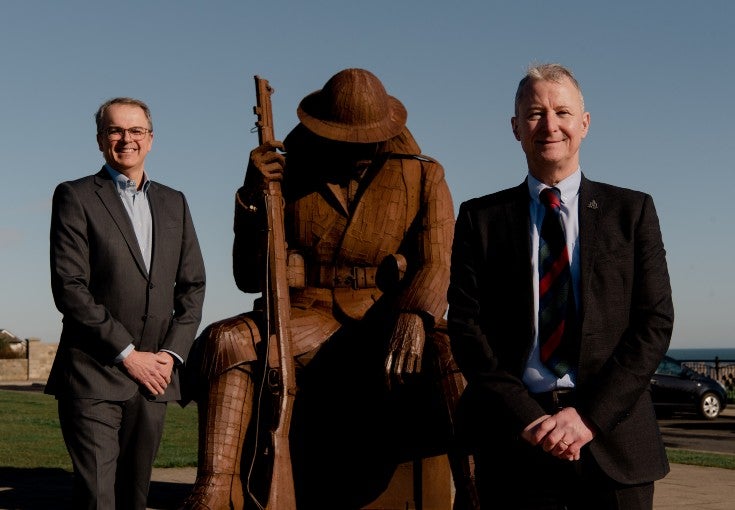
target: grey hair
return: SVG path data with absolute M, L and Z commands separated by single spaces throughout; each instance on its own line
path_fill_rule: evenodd
M 98 133 L 100 133 L 103 127 L 102 122 L 105 113 L 108 107 L 116 104 L 120 104 L 140 107 L 144 112 L 149 124 L 148 129 L 153 130 L 151 115 L 149 107 L 143 101 L 128 97 L 118 97 L 107 100 L 99 107 L 94 116 Z
M 536 81 L 550 81 L 559 83 L 567 77 L 579 92 L 583 112 L 584 110 L 584 98 L 582 94 L 581 87 L 570 69 L 560 64 L 552 63 L 547 64 L 532 64 L 528 67 L 526 75 L 520 81 L 515 96 L 515 113 L 517 116 L 520 103 L 531 82 Z

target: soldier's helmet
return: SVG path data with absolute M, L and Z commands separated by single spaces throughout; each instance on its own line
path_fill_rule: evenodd
M 406 124 L 407 112 L 403 104 L 396 98 L 388 95 L 381 81 L 369 71 L 355 68 L 350 68 L 339 72 L 329 79 L 322 89 L 307 95 L 299 104 L 297 114 L 302 124 L 310 131 L 324 138 L 338 141 L 356 143 L 370 143 L 386 141 L 401 133 Z

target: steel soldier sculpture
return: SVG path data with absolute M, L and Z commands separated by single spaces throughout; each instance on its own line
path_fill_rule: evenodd
M 359 508 L 383 493 L 397 465 L 412 458 L 448 452 L 457 491 L 455 508 L 474 508 L 476 503 L 468 459 L 453 450 L 453 410 L 465 383 L 451 357 L 444 321 L 454 223 L 453 204 L 441 164 L 423 154 L 406 126 L 407 112 L 401 101 L 389 95 L 377 77 L 363 69 L 346 69 L 333 76 L 322 89 L 305 96 L 297 109 L 300 122 L 282 142 L 266 140 L 251 152 L 244 184 L 236 193 L 233 258 L 234 279 L 242 292 L 264 293 L 262 274 L 270 259 L 264 244 L 268 221 L 264 199 L 273 180 L 282 184 L 290 309 L 289 320 L 290 347 L 297 370 L 298 390 L 291 429 L 291 451 L 298 508 Z M 201 335 L 189 364 L 195 374 L 200 425 L 199 462 L 196 482 L 184 508 L 243 508 L 258 491 L 252 478 L 254 452 L 259 452 L 260 421 L 268 418 L 262 402 L 270 397 L 260 382 L 269 378 L 264 364 L 269 334 L 263 323 L 270 302 L 260 298 L 252 311 L 210 325 Z

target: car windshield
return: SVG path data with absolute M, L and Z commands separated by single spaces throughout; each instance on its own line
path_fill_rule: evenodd
M 685 370 L 679 362 L 675 360 L 669 359 L 664 359 L 660 364 L 656 372 L 657 374 L 664 375 L 679 376 L 683 374 Z

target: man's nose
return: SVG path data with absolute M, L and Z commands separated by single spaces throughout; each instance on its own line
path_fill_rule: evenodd
M 558 120 L 553 112 L 549 112 L 542 117 L 542 122 L 545 128 L 549 131 L 555 131 L 558 127 Z

